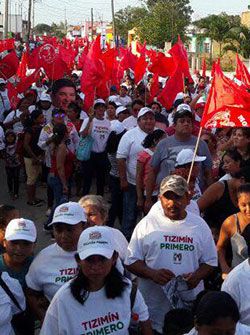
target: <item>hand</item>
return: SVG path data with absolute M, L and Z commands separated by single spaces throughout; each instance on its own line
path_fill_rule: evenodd
M 160 285 L 164 285 L 168 282 L 175 277 L 174 273 L 169 270 L 165 269 L 159 269 L 157 270 L 152 270 L 154 271 L 152 276 L 151 278 L 155 283 Z
M 198 285 L 201 280 L 199 276 L 194 272 L 193 273 L 183 274 L 183 277 L 184 279 L 187 283 L 189 289 L 193 289 L 194 288 Z
M 150 199 L 149 199 L 146 198 L 145 202 L 144 203 L 144 212 L 147 213 L 148 213 L 151 208 L 153 204 L 151 197 Z
M 128 184 L 127 180 L 123 179 L 121 179 L 120 182 L 120 186 L 122 191 L 125 192 L 128 190 Z

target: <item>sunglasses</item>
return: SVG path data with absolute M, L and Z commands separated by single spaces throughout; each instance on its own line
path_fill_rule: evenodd
M 60 118 L 59 117 L 63 118 L 67 115 L 63 113 L 58 113 L 54 114 L 55 119 L 56 118 Z

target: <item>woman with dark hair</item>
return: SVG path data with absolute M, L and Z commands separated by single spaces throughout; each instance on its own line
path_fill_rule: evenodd
M 250 128 L 246 127 L 247 128 L 238 128 L 234 129 L 232 136 L 234 146 L 241 155 L 243 160 L 244 166 L 250 166 Z
M 79 239 L 78 243 L 76 259 L 79 266 L 79 272 L 77 276 L 69 282 L 64 285 L 60 291 L 56 294 L 47 311 L 40 335 L 64 334 L 67 335 L 93 333 L 103 334 L 112 333 L 123 335 L 129 334 L 129 328 L 131 316 L 135 314 L 140 326 L 142 335 L 152 335 L 147 306 L 146 306 L 139 290 L 136 291 L 134 303 L 131 298 L 132 285 L 130 281 L 121 275 L 115 266 L 118 255 L 114 248 L 113 236 L 107 227 L 100 227 L 94 226 L 83 231 Z
M 219 262 L 221 267 L 223 280 L 233 268 L 242 262 L 248 257 L 247 246 L 246 242 L 243 236 L 245 228 L 250 224 L 250 184 L 248 183 L 240 186 L 237 191 L 238 206 L 240 211 L 237 213 L 228 217 L 223 223 L 221 228 L 220 233 L 219 239 L 217 245 Z M 232 263 L 228 265 L 228 261 L 226 258 L 226 251 L 228 244 L 231 244 L 232 252 Z
M 201 299 L 197 305 L 195 312 L 195 316 L 194 320 L 195 326 L 187 335 L 231 335 L 238 334 L 236 331 L 237 322 L 239 321 L 240 317 L 239 310 L 236 303 L 232 297 L 228 293 L 224 292 L 207 292 Z
M 232 179 L 234 175 L 240 171 L 240 169 L 242 162 L 242 157 L 240 153 L 234 148 L 230 149 L 228 149 L 224 154 L 222 158 L 222 168 L 223 170 L 226 174 L 221 177 L 219 181 Z
M 48 183 L 53 191 L 54 195 L 55 202 L 55 206 L 58 206 L 61 202 L 64 194 L 68 198 L 70 178 L 72 174 L 75 155 L 68 149 L 67 145 L 68 133 L 67 128 L 65 124 L 56 124 L 53 129 L 53 146 L 51 158 L 51 166 L 48 179 Z
M 41 205 L 41 200 L 36 198 L 36 182 L 40 173 L 41 173 L 42 169 L 43 156 L 44 156 L 43 150 L 38 146 L 38 142 L 44 121 L 44 117 L 42 111 L 38 110 L 35 110 L 31 113 L 29 122 L 27 122 L 27 126 L 24 133 L 23 153 L 25 168 L 27 176 L 27 204 L 33 206 L 37 206 Z
M 116 120 L 116 110 L 118 106 L 117 106 L 115 102 L 111 101 L 109 101 L 107 106 L 107 110 L 106 112 L 107 118 L 109 121 Z

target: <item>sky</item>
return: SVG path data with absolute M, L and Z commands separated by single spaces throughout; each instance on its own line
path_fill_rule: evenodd
M 87 19 L 90 19 L 90 15 L 91 7 L 93 7 L 94 13 L 94 20 L 111 20 L 111 0 L 36 0 L 35 9 L 35 24 L 42 23 L 50 24 L 53 22 L 59 23 L 61 21 L 65 21 L 65 17 L 66 17 L 68 24 L 76 25 L 82 23 Z M 239 14 L 243 11 L 247 10 L 247 6 L 250 5 L 250 0 L 190 0 L 190 4 L 194 10 L 193 19 L 196 20 L 210 14 L 218 14 L 223 11 L 229 14 Z M 129 5 L 134 6 L 141 6 L 141 0 L 114 0 L 115 10 L 116 11 Z M 11 0 L 11 10 L 13 14 L 17 11 L 18 6 L 16 5 L 18 2 L 23 4 L 23 17 L 27 19 L 28 0 Z M 3 0 L 1 0 L 1 8 L 3 12 Z

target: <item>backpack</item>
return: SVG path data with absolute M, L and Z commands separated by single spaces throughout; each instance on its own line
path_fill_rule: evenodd
M 94 139 L 89 135 L 85 136 L 87 137 L 82 137 L 79 142 L 78 146 L 76 150 L 76 158 L 80 161 L 86 161 L 90 159 L 91 151 Z

